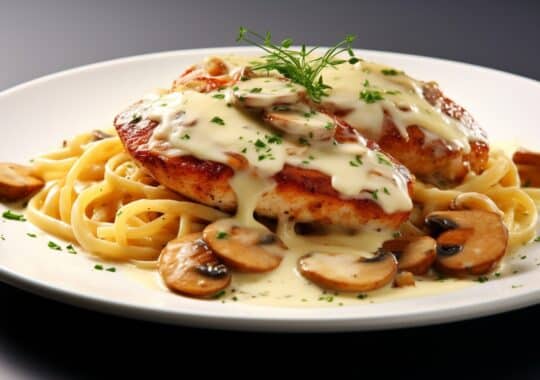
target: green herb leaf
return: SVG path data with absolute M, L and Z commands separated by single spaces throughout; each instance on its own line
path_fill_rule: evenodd
M 104 269 L 102 265 L 98 264 L 97 263 L 94 267 L 95 270 L 102 270 Z
M 48 243 L 48 247 L 53 250 L 61 251 L 62 250 L 61 246 L 60 246 L 54 242 L 53 241 L 49 241 Z
M 384 69 L 380 71 L 383 75 L 390 76 L 395 76 L 400 74 L 403 73 L 394 69 Z
M 106 269 L 106 271 L 111 272 L 116 272 L 116 268 L 114 267 L 110 267 Z
M 6 210 L 2 215 L 2 217 L 9 220 L 25 222 L 26 220 L 24 216 L 25 215 L 15 213 L 10 210 Z
M 225 123 L 223 119 L 217 116 L 214 116 L 211 120 L 211 122 L 216 123 L 214 124 L 223 125 L 221 126 L 225 125 Z
M 250 91 L 250 93 L 260 93 L 262 90 L 263 89 L 259 87 L 257 88 L 252 88 Z
M 38 236 L 36 234 L 32 233 L 27 233 L 26 235 L 32 238 L 36 238 Z
M 322 56 L 317 56 L 313 54 L 317 47 L 308 49 L 303 44 L 300 50 L 295 50 L 289 49 L 293 42 L 290 38 L 285 39 L 279 44 L 273 44 L 271 33 L 266 33 L 264 36 L 256 32 L 240 26 L 236 41 L 238 42 L 242 41 L 260 48 L 266 53 L 261 59 L 265 60 L 261 63 L 253 65 L 252 70 L 262 70 L 267 72 L 275 70 L 293 82 L 297 83 L 305 87 L 308 95 L 314 102 L 319 103 L 322 97 L 328 95 L 327 90 L 331 88 L 324 83 L 321 73 L 324 68 L 329 67 L 335 67 L 348 61 L 337 57 L 342 53 L 347 52 L 350 56 L 348 62 L 358 62 L 352 51 L 352 47 L 355 37 L 351 35 L 345 37 L 345 39 L 326 51 Z
M 381 92 L 377 90 L 362 90 L 360 93 L 360 99 L 365 101 L 368 104 L 372 104 L 376 102 L 384 99 L 384 98 Z
M 66 249 L 68 253 L 73 254 L 77 254 L 77 251 L 75 249 L 72 244 L 70 244 L 66 246 Z
M 223 231 L 220 231 L 216 233 L 216 238 L 219 239 L 225 239 L 229 236 L 228 235 L 227 233 Z
M 220 99 L 224 99 L 225 97 L 225 95 L 223 94 L 216 94 L 212 96 L 213 98 Z

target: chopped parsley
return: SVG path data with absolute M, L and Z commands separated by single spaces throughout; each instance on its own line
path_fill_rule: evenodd
M 222 290 L 218 292 L 211 297 L 214 299 L 218 299 L 225 295 L 226 293 L 226 291 L 224 290 Z
M 389 188 L 384 187 L 383 190 L 384 193 L 388 195 L 390 195 L 390 193 L 388 189 Z
M 389 161 L 387 157 L 380 153 L 376 153 L 376 154 L 378 161 L 379 164 L 383 164 L 385 165 L 392 166 L 391 162 Z
M 218 99 L 223 99 L 225 98 L 225 94 L 216 94 L 211 97 Z
M 26 235 L 32 238 L 36 238 L 38 236 L 36 234 L 32 233 L 27 233 Z
M 220 239 L 225 239 L 229 236 L 228 235 L 227 233 L 223 231 L 220 231 L 216 233 L 216 238 L 222 240 Z
M 111 272 L 116 272 L 116 268 L 114 267 L 110 267 L 106 269 L 106 271 Z
M 282 136 L 275 134 L 273 135 L 266 135 L 265 137 L 268 143 L 273 144 L 278 144 L 276 145 L 282 144 L 283 141 Z
M 377 189 L 372 191 L 371 195 L 373 199 L 378 200 L 378 192 L 379 190 Z
M 333 128 L 333 123 L 329 122 L 324 126 L 325 129 L 330 130 Z
M 66 251 L 71 254 L 77 254 L 77 252 L 73 246 L 74 245 L 70 244 L 66 246 Z
M 367 104 L 371 104 L 384 99 L 381 92 L 377 90 L 362 90 L 360 93 L 360 99 L 365 101 Z
M 241 151 L 242 153 L 246 153 L 247 152 L 247 148 L 243 148 Z
M 267 145 L 261 140 L 259 139 L 258 138 L 254 144 L 257 148 L 265 148 Z
M 142 120 L 142 116 L 140 115 L 134 114 L 131 119 L 130 123 L 137 123 L 141 121 Z
M 25 222 L 26 220 L 24 216 L 25 215 L 15 213 L 10 210 L 6 210 L 2 215 L 3 218 L 10 220 Z
M 97 263 L 94 267 L 95 270 L 102 270 L 104 269 L 102 265 L 98 264 Z
M 477 278 L 477 282 L 482 283 L 486 282 L 490 279 L 486 276 L 481 276 Z
M 54 242 L 53 241 L 49 241 L 48 243 L 48 247 L 53 250 L 60 251 L 62 250 L 61 246 L 60 246 Z
M 367 294 L 359 293 L 356 298 L 360 299 L 364 299 L 368 297 L 368 295 Z
M 6 240 L 4 235 L 2 234 L 0 234 L 0 240 L 5 241 Z
M 180 138 L 183 140 L 188 140 L 190 139 L 190 135 L 186 133 L 187 134 L 185 134 Z
M 211 122 L 216 123 L 214 124 L 223 125 L 221 126 L 225 125 L 225 123 L 223 119 L 217 116 L 214 116 L 211 120 Z
M 383 75 L 390 76 L 395 76 L 400 74 L 402 73 L 394 69 L 382 69 L 381 72 Z
M 534 240 L 534 242 L 540 242 L 540 236 L 537 236 Z
M 250 93 L 261 93 L 262 89 L 263 88 L 258 87 L 256 88 L 252 88 L 250 91 Z

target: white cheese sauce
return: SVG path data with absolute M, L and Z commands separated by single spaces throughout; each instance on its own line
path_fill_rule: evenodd
M 271 178 L 287 165 L 316 170 L 329 176 L 333 187 L 342 198 L 369 199 L 377 203 L 387 214 L 412 210 L 412 202 L 407 189 L 408 178 L 398 170 L 386 155 L 368 148 L 366 140 L 358 134 L 358 142 L 340 143 L 329 137 L 336 127 L 328 117 L 305 103 L 296 104 L 305 97 L 305 89 L 271 72 L 266 76 L 248 78 L 228 88 L 202 93 L 187 89 L 164 94 L 148 94 L 133 117 L 148 118 L 158 123 L 145 149 L 153 149 L 168 157 L 191 155 L 203 160 L 219 162 L 234 167 L 230 161 L 239 157 L 248 165 L 237 169 L 230 183 L 238 201 L 236 222 L 248 227 L 261 227 L 253 216 L 259 197 L 275 185 Z M 364 135 L 376 138 L 381 134 L 385 114 L 389 114 L 402 135 L 407 138 L 407 126 L 416 125 L 424 130 L 428 138 L 439 138 L 456 148 L 469 151 L 469 141 L 482 138 L 426 101 L 422 94 L 422 84 L 403 73 L 382 65 L 362 61 L 323 70 L 324 81 L 331 87 L 319 107 L 339 111 L 342 119 Z M 278 268 L 266 274 L 234 273 L 232 283 L 226 291 L 226 300 L 281 306 L 301 306 L 342 305 L 437 293 L 471 285 L 470 281 L 457 280 L 433 281 L 419 280 L 414 287 L 394 289 L 389 286 L 365 295 L 326 292 L 300 275 L 297 269 L 298 258 L 310 252 L 343 253 L 369 257 L 391 236 L 392 231 L 363 231 L 353 235 L 334 233 L 323 236 L 298 236 L 291 221 L 280 220 L 277 232 L 289 249 Z M 249 57 L 221 56 L 231 70 L 238 72 L 255 58 Z M 261 118 L 261 112 L 252 112 L 252 108 L 265 109 Z

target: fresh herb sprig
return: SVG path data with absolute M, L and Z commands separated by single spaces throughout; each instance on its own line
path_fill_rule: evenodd
M 326 51 L 321 57 L 312 54 L 319 47 L 307 48 L 302 44 L 300 50 L 296 50 L 290 49 L 293 43 L 292 39 L 288 38 L 277 44 L 273 43 L 271 33 L 267 32 L 264 36 L 259 34 L 244 27 L 240 27 L 236 42 L 242 41 L 262 49 L 267 54 L 262 57 L 264 62 L 255 64 L 252 68 L 254 70 L 263 70 L 270 71 L 275 70 L 292 81 L 305 87 L 308 95 L 314 102 L 319 103 L 323 96 L 328 96 L 328 91 L 331 87 L 325 83 L 321 74 L 322 70 L 327 67 L 335 68 L 337 66 L 347 62 L 353 64 L 359 61 L 355 56 L 352 48 L 352 44 L 357 37 L 350 35 L 346 36 L 345 39 Z M 346 51 L 349 56 L 348 60 L 337 57 Z

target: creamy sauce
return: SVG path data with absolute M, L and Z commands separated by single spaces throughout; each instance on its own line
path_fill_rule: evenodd
M 333 187 L 342 198 L 369 199 L 377 204 L 387 213 L 411 210 L 412 204 L 407 187 L 407 178 L 396 169 L 388 157 L 367 147 L 367 141 L 358 134 L 358 142 L 338 142 L 332 138 L 336 126 L 334 120 L 304 101 L 306 89 L 275 74 L 247 78 L 228 88 L 202 93 L 187 89 L 164 94 L 148 94 L 136 114 L 130 116 L 148 118 L 159 123 L 145 149 L 152 149 L 168 157 L 191 155 L 201 159 L 223 163 L 236 169 L 230 183 L 238 201 L 235 223 L 248 227 L 264 227 L 252 217 L 258 200 L 276 185 L 271 178 L 287 165 L 316 170 L 329 176 Z M 281 306 L 349 304 L 377 300 L 432 294 L 470 285 L 470 281 L 447 280 L 443 282 L 419 280 L 414 287 L 394 289 L 389 286 L 369 293 L 369 297 L 324 291 L 298 273 L 297 264 L 300 257 L 311 252 L 343 254 L 347 261 L 334 256 L 325 266 L 337 265 L 345 275 L 350 276 L 348 265 L 352 257 L 370 257 L 391 235 L 392 231 L 363 231 L 355 234 L 335 233 L 323 236 L 300 236 L 294 232 L 294 223 L 283 218 L 279 221 L 277 233 L 289 249 L 277 269 L 264 274 L 234 273 L 232 283 L 226 292 L 227 298 L 244 302 Z M 422 84 L 401 72 L 373 63 L 359 62 L 353 65 L 347 64 L 323 71 L 325 82 L 332 87 L 320 105 L 325 109 L 339 110 L 344 121 L 364 135 L 375 138 L 381 133 L 385 113 L 391 115 L 400 133 L 407 139 L 407 126 L 416 125 L 425 130 L 426 137 L 436 136 L 456 148 L 469 151 L 469 141 L 481 138 L 428 103 L 422 96 Z M 238 72 L 250 57 L 222 57 L 232 70 Z M 234 165 L 240 156 L 245 165 Z

